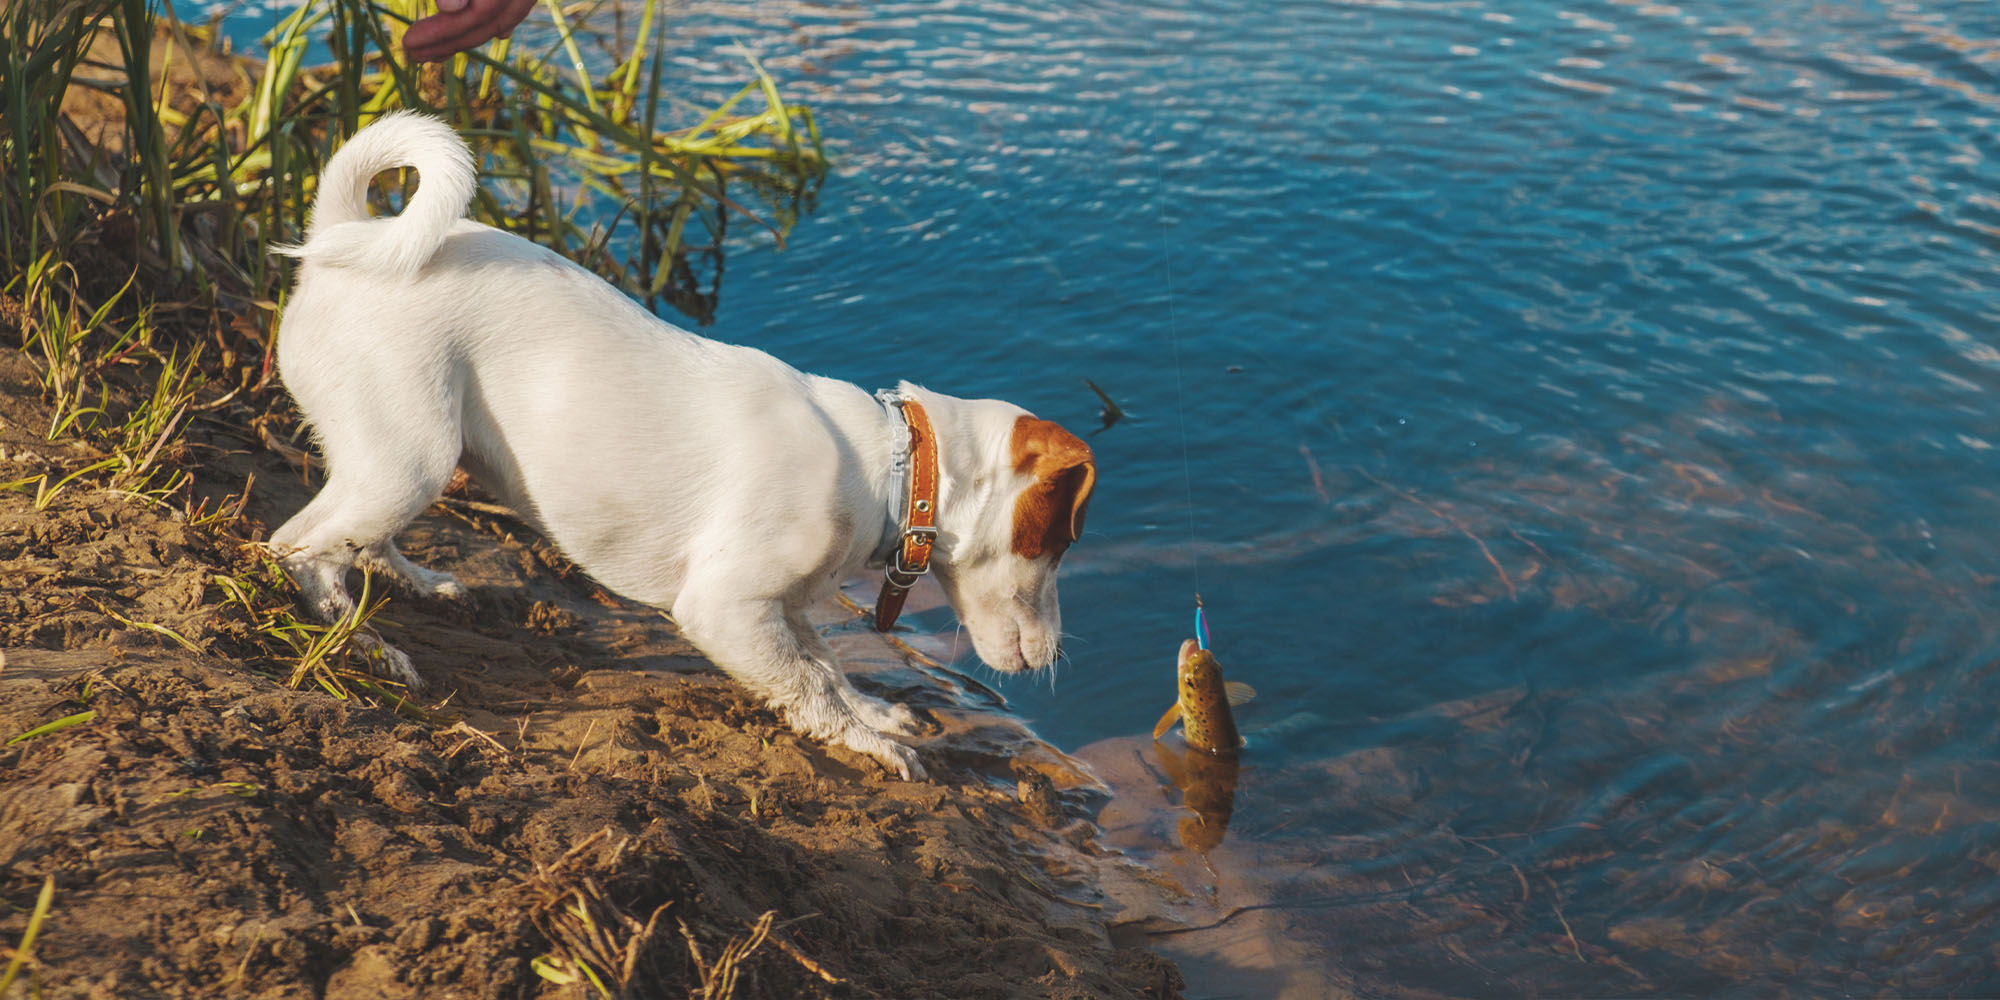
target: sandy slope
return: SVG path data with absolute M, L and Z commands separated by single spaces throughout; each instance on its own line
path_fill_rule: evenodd
M 469 608 L 398 596 L 382 614 L 389 639 L 411 652 L 460 724 L 412 722 L 387 710 L 279 684 L 284 668 L 250 641 L 244 615 L 224 605 L 213 575 L 240 570 L 248 556 L 228 535 L 189 527 L 176 513 L 107 491 L 72 488 L 41 513 L 20 492 L 0 495 L 0 740 L 87 709 L 93 721 L 0 748 L 0 943 L 17 942 L 46 875 L 56 878 L 54 913 L 34 949 L 34 980 L 52 997 L 595 997 L 587 984 L 557 985 L 530 964 L 551 955 L 557 979 L 587 960 L 615 995 L 815 996 L 1172 996 L 1179 976 L 1164 959 L 1109 944 L 1073 844 L 1088 843 L 1077 796 L 1021 795 L 1044 771 L 1068 781 L 1063 761 L 1005 717 L 970 706 L 948 676 L 917 668 L 855 624 L 831 625 L 873 691 L 912 701 L 933 720 L 928 785 L 889 781 L 870 760 L 798 739 L 685 645 L 664 618 L 609 597 L 511 521 L 434 509 L 404 539 L 412 558 L 459 574 L 476 592 Z M 257 477 L 242 534 L 254 538 L 302 504 L 311 487 L 223 415 L 198 422 L 189 436 L 198 492 L 220 496 Z M 16 355 L 0 362 L 0 482 L 83 457 L 38 439 L 42 414 Z M 200 652 L 111 616 L 173 628 Z

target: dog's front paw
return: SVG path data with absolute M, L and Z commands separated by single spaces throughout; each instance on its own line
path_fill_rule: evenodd
M 358 631 L 350 638 L 354 648 L 362 654 L 370 672 L 376 676 L 401 683 L 412 693 L 422 692 L 425 684 L 408 655 L 367 631 Z
M 913 781 L 928 780 L 927 772 L 920 763 L 914 749 L 890 739 L 878 732 L 867 731 L 863 732 L 852 732 L 840 742 L 850 749 L 871 757 L 904 780 Z
M 882 732 L 914 737 L 919 731 L 920 723 L 917 716 L 909 706 L 866 695 L 860 695 L 852 700 L 856 712 L 868 726 Z
M 873 755 L 881 763 L 907 781 L 928 781 L 927 771 L 918 760 L 915 749 L 890 741 L 887 753 Z

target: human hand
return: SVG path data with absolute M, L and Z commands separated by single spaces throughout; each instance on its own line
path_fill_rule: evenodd
M 403 39 L 403 49 L 410 60 L 417 62 L 440 61 L 493 39 L 509 35 L 535 5 L 536 0 L 436 0 L 439 13 L 419 20 L 410 26 Z

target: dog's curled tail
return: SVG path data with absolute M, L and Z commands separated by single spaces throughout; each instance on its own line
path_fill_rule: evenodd
M 436 252 L 457 221 L 463 217 L 476 188 L 476 169 L 469 147 L 446 123 L 414 112 L 402 111 L 388 114 L 360 130 L 339 149 L 322 171 L 304 243 L 274 248 L 274 252 L 328 265 L 402 273 L 418 271 Z M 377 173 L 397 167 L 415 167 L 420 185 L 401 213 L 390 219 L 372 219 L 366 201 L 368 183 Z

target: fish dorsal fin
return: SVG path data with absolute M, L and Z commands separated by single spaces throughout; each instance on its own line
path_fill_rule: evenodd
M 1255 689 L 1246 683 L 1234 681 L 1229 681 L 1224 684 L 1227 701 L 1233 707 L 1242 705 L 1254 699 L 1257 695 Z
M 1151 735 L 1156 741 L 1166 734 L 1181 717 L 1181 707 L 1177 699 L 1156 724 Z

